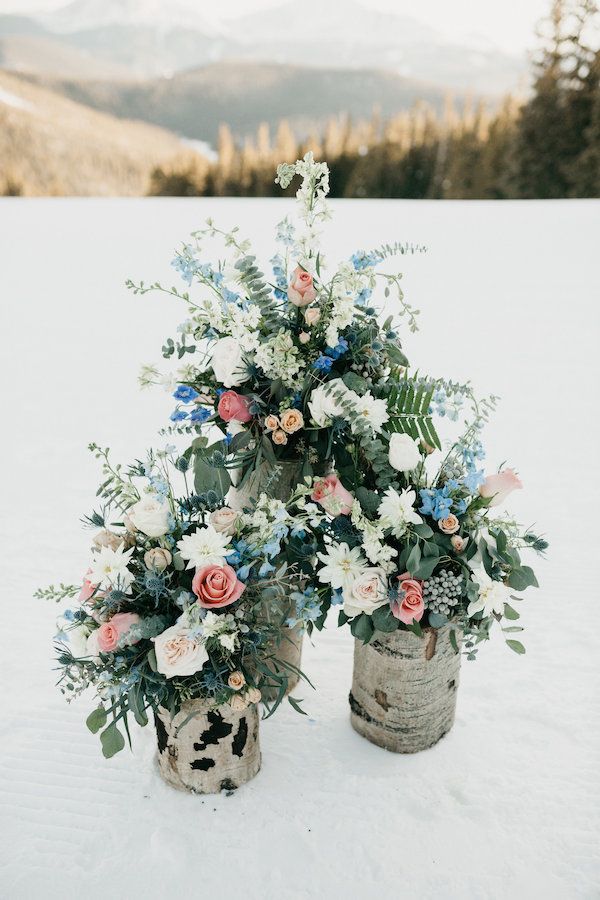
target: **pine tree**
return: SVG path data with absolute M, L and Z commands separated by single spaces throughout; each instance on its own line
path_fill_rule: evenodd
M 586 42 L 586 36 L 597 14 L 596 4 L 591 0 L 553 0 L 550 16 L 540 29 L 541 47 L 535 66 L 534 97 L 522 109 L 518 131 L 517 155 L 518 159 L 517 188 L 519 195 L 525 197 L 557 198 L 572 195 L 572 163 L 585 150 L 585 131 L 591 124 L 597 80 L 592 75 L 593 54 Z

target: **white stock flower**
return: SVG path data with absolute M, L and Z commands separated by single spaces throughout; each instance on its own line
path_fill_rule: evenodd
M 422 519 L 413 508 L 416 501 L 416 492 L 412 489 L 404 489 L 400 495 L 391 487 L 385 493 L 378 510 L 378 514 L 381 524 L 386 528 L 391 528 L 392 532 L 396 537 L 400 537 L 405 533 L 408 524 L 422 524 Z
M 267 377 L 274 379 L 280 378 L 285 385 L 293 388 L 297 387 L 298 375 L 305 366 L 304 361 L 301 357 L 298 349 L 295 345 L 289 332 L 281 330 L 277 335 L 260 344 L 256 351 L 254 361 L 257 366 L 261 368 Z
M 89 582 L 104 591 L 116 588 L 129 594 L 134 577 L 127 567 L 134 549 L 133 547 L 125 551 L 122 543 L 115 551 L 109 547 L 102 547 L 98 553 L 94 555 L 86 577 Z
M 224 565 L 229 543 L 229 535 L 218 533 L 212 525 L 198 527 L 192 534 L 184 535 L 177 545 L 180 554 L 183 559 L 188 561 L 187 569 L 198 568 L 208 565 Z
M 353 580 L 351 584 L 347 585 L 343 590 L 344 605 L 343 610 L 346 615 L 353 616 L 363 613 L 371 615 L 373 611 L 387 603 L 387 579 L 385 571 L 379 567 L 372 567 L 366 569 Z
M 391 435 L 389 443 L 389 461 L 391 466 L 398 471 L 405 472 L 411 471 L 417 467 L 421 461 L 421 455 L 418 444 L 410 435 L 402 433 L 395 433 Z
M 508 600 L 510 593 L 510 589 L 501 582 L 491 579 L 482 564 L 473 571 L 473 577 L 479 588 L 479 594 L 477 599 L 470 602 L 467 611 L 468 616 L 472 616 L 479 612 L 483 612 L 485 617 L 491 616 L 493 613 L 502 614 L 504 611 L 504 604 Z
M 169 506 L 155 494 L 147 494 L 127 510 L 127 516 L 135 528 L 149 537 L 157 538 L 165 535 L 168 531 Z
M 244 383 L 250 377 L 243 360 L 243 352 L 239 340 L 230 336 L 218 339 L 212 349 L 211 364 L 216 380 L 227 388 L 235 387 Z
M 154 643 L 157 665 L 157 670 L 168 678 L 192 675 L 201 670 L 208 659 L 208 654 L 202 640 L 194 636 L 190 629 L 177 623 L 152 639 Z
M 342 589 L 350 587 L 353 582 L 367 567 L 367 563 L 362 555 L 360 547 L 349 548 L 348 543 L 332 544 L 326 553 L 317 553 L 318 558 L 325 565 L 318 571 L 319 581 L 330 584 L 333 589 Z
M 236 647 L 237 635 L 229 633 L 225 633 L 220 635 L 219 636 L 219 642 L 223 647 L 231 652 L 234 652 Z

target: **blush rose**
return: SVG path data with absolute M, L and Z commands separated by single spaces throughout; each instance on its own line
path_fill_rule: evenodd
M 100 625 L 96 633 L 97 637 L 97 645 L 99 650 L 104 653 L 112 652 L 116 649 L 120 639 L 131 627 L 140 621 L 140 617 L 134 613 L 117 613 L 108 621 Z M 136 640 L 131 643 L 137 643 Z
M 313 501 L 318 503 L 331 515 L 336 516 L 350 513 L 354 499 L 353 495 L 344 487 L 335 473 L 333 473 L 319 480 L 315 483 L 311 497 Z
M 316 299 L 316 291 L 314 287 L 312 275 L 297 266 L 292 275 L 292 279 L 288 289 L 288 298 L 292 304 L 298 307 L 302 307 L 307 306 Z
M 202 607 L 207 609 L 224 607 L 237 601 L 245 590 L 245 584 L 238 579 L 234 569 L 230 565 L 208 565 L 197 569 L 192 582 L 192 590 L 196 596 L 198 604 Z
M 420 621 L 424 613 L 424 606 L 422 586 L 422 581 L 411 578 L 410 574 L 406 572 L 398 576 L 399 586 L 399 591 L 398 600 L 393 602 L 391 607 L 393 615 L 398 619 L 405 624 L 410 624 L 414 621 Z
M 485 498 L 492 498 L 490 506 L 497 506 L 504 502 L 511 492 L 516 489 L 522 489 L 523 485 L 520 479 L 512 469 L 505 469 L 498 473 L 487 477 L 479 489 L 480 495 Z
M 218 408 L 218 414 L 224 421 L 229 422 L 233 420 L 243 423 L 249 422 L 252 418 L 249 408 L 251 402 L 247 397 L 243 396 L 232 390 L 223 393 L 219 399 Z

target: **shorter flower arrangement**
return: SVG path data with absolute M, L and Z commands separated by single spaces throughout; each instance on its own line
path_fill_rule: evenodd
M 388 405 L 389 423 L 377 438 L 361 442 L 342 472 L 322 478 L 307 478 L 291 500 L 290 508 L 304 517 L 319 546 L 314 584 L 324 610 L 339 604 L 339 625 L 348 623 L 354 636 L 367 644 L 375 633 L 406 629 L 420 636 L 425 628 L 439 628 L 450 623 L 453 627 L 450 638 L 458 653 L 457 628 L 462 634 L 467 657 L 474 659 L 478 644 L 489 637 L 492 624 L 500 621 L 508 646 L 518 654 L 526 651 L 513 634 L 523 629 L 513 623 L 520 617 L 512 603 L 521 599 L 514 594 L 538 584 L 532 569 L 520 560 L 523 549 L 543 553 L 548 544 L 530 530 L 522 530 L 510 516 L 495 514 L 511 492 L 523 486 L 515 472 L 507 467 L 487 477 L 479 464 L 485 455 L 478 436 L 494 405 L 494 400 L 478 401 L 471 395 L 474 417 L 465 419 L 465 432 L 447 446 L 444 453 L 422 440 L 416 432 L 394 431 L 396 390 L 391 390 L 392 402 Z M 352 421 L 342 385 L 338 415 Z M 425 407 L 433 415 L 434 386 L 426 386 Z M 373 386 L 383 405 L 390 393 L 390 384 Z M 423 387 L 407 377 L 401 389 L 418 393 Z
M 169 447 L 125 468 L 111 464 L 108 451 L 93 444 L 90 448 L 102 462 L 104 479 L 98 493 L 104 504 L 100 513 L 94 511 L 85 522 L 98 531 L 93 538 L 90 561 L 81 585 L 63 585 L 38 591 L 37 596 L 58 600 L 76 600 L 75 608 L 63 610 L 56 639 L 61 688 L 69 701 L 91 687 L 101 702 L 86 720 L 91 731 L 99 731 L 104 755 L 109 758 L 124 747 L 130 713 L 141 726 L 148 723 L 148 712 L 163 707 L 173 716 L 185 700 L 201 699 L 239 711 L 260 700 L 263 688 L 275 689 L 275 699 L 267 707 L 270 715 L 285 695 L 290 670 L 276 658 L 282 623 L 268 599 L 290 594 L 290 584 L 296 585 L 315 547 L 300 518 L 294 519 L 280 502 L 261 495 L 252 513 L 239 513 L 227 507 L 212 491 L 200 495 L 187 490 L 188 459 Z M 302 602 L 296 601 L 297 621 L 311 626 L 320 611 L 312 599 L 301 594 Z M 183 485 L 181 495 L 174 490 L 177 477 Z M 288 698 L 297 710 L 298 701 Z

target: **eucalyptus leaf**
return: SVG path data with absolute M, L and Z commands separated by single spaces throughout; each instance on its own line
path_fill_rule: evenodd
M 107 713 L 103 706 L 100 706 L 91 712 L 86 721 L 86 725 L 91 732 L 95 734 L 96 733 L 105 726 L 107 719 Z
M 370 617 L 363 612 L 361 615 L 353 619 L 351 626 L 351 633 L 365 644 L 369 643 L 374 633 L 374 627 Z
M 123 749 L 125 745 L 125 741 L 123 736 L 113 721 L 100 735 L 102 747 L 102 752 L 105 758 L 110 758 Z
M 399 626 L 399 620 L 395 618 L 390 607 L 387 603 L 385 605 L 375 609 L 372 615 L 372 622 L 376 630 L 385 633 L 390 633 L 396 630 Z
M 508 603 L 504 603 L 504 617 L 510 620 L 516 620 L 520 618 L 520 614 L 512 607 Z

